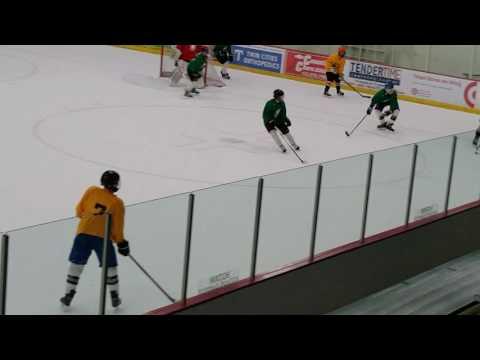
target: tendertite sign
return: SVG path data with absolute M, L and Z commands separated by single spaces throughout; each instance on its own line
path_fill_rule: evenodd
M 381 87 L 386 83 L 390 81 L 397 86 L 401 85 L 402 73 L 402 69 L 392 67 L 378 64 L 348 60 L 346 63 L 346 75 L 358 85 L 376 88 Z
M 323 80 L 327 79 L 326 78 L 325 71 L 325 61 L 327 58 L 327 56 L 314 54 L 305 53 L 298 51 L 287 50 L 286 56 L 285 73 L 291 75 L 302 76 L 308 78 Z

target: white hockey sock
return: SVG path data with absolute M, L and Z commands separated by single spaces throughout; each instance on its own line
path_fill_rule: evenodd
M 114 291 L 119 292 L 119 286 L 118 271 L 117 267 L 109 267 L 107 270 L 107 284 L 110 291 L 110 292 Z
M 185 90 L 189 92 L 191 92 L 191 91 L 194 87 L 194 85 L 191 80 L 187 77 L 186 82 Z
M 271 130 L 269 133 L 273 139 L 276 144 L 281 148 L 283 145 L 276 131 L 277 130 Z
M 222 74 L 228 74 L 227 63 L 223 64 L 221 71 Z
M 70 293 L 71 290 L 76 290 L 77 285 L 78 285 L 81 274 L 83 272 L 84 266 L 85 265 L 79 265 L 71 263 L 70 264 L 67 276 L 66 294 Z
M 374 110 L 374 113 L 377 117 L 381 124 L 383 124 L 385 122 L 384 118 L 382 118 L 383 113 L 382 112 L 378 110 Z
M 172 74 L 172 75 L 170 78 L 170 84 L 173 85 L 177 85 L 180 81 L 181 80 L 183 75 L 181 69 L 178 67 L 176 67 Z
M 295 141 L 292 136 L 291 133 L 286 134 L 285 136 L 290 143 L 293 147 L 296 147 L 297 145 L 295 142 Z

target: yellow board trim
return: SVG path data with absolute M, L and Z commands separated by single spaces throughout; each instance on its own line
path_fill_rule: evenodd
M 269 76 L 292 80 L 307 83 L 319 85 L 325 85 L 325 81 L 321 80 L 307 78 L 289 74 L 279 73 L 258 69 L 236 64 L 229 64 L 229 68 Z M 435 100 L 417 98 L 409 95 L 399 95 L 399 99 L 410 102 L 452 110 L 476 114 L 480 114 L 480 109 L 471 108 L 464 106 L 446 103 Z M 160 54 L 160 48 L 154 48 L 143 45 L 115 45 L 118 47 L 154 54 Z M 355 87 L 359 91 L 368 94 L 374 94 L 376 90 L 360 87 Z M 347 87 L 343 84 L 341 89 L 348 91 L 354 91 Z M 165 48 L 165 52 L 168 56 L 170 52 L 170 48 Z M 216 64 L 220 64 L 218 62 L 214 61 Z

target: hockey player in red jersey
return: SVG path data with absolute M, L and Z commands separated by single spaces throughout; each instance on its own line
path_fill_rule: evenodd
M 170 79 L 171 86 L 179 85 L 178 84 L 182 78 L 182 77 L 187 78 L 187 67 L 189 62 L 195 58 L 198 53 L 203 49 L 202 45 L 177 45 L 174 49 L 175 52 L 174 57 L 176 67 Z

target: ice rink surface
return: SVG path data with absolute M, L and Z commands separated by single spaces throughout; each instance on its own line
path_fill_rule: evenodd
M 293 124 L 291 129 L 307 165 L 393 147 L 475 129 L 477 124 L 475 115 L 400 101 L 401 112 L 394 133 L 376 130 L 377 121 L 371 116 L 350 139 L 344 135 L 363 115 L 370 101 L 346 90 L 344 98 L 322 96 L 322 86 L 231 70 L 232 78 L 224 88 L 209 87 L 192 99 L 184 98 L 182 88 L 168 87 L 168 79 L 157 79 L 160 56 L 107 46 L 0 46 L 0 92 L 2 100 L 0 123 L 2 136 L 0 143 L 0 232 L 73 216 L 75 206 L 86 187 L 98 183 L 101 173 L 108 168 L 118 170 L 122 177 L 122 188 L 119 194 L 127 205 L 302 166 L 292 153 L 281 154 L 264 128 L 261 116 L 264 104 L 276 88 L 284 89 L 288 115 Z M 66 260 L 77 220 L 66 220 L 51 225 L 12 233 L 11 276 L 8 307 L 12 313 L 62 313 L 57 299 L 62 296 L 67 266 Z M 130 262 L 121 259 L 120 280 L 126 304 L 118 313 L 141 313 L 167 303 L 163 297 Z M 180 278 L 184 232 L 183 227 L 172 238 L 172 244 L 164 244 L 155 251 L 168 257 L 161 265 L 155 264 L 151 246 L 131 243 L 140 260 L 147 259 L 147 266 L 172 289 L 177 287 Z M 81 281 L 77 305 L 69 311 L 74 314 L 95 313 L 98 301 L 99 275 L 92 261 Z M 128 207 L 126 217 L 135 218 L 125 232 L 132 239 L 135 226 L 141 229 L 144 217 L 152 216 L 151 222 L 157 221 L 161 205 L 153 216 L 143 207 Z M 184 202 L 174 198 L 165 202 L 164 215 L 174 217 L 175 210 L 183 222 Z M 254 202 L 255 191 L 242 198 L 246 205 Z M 42 300 L 32 305 L 32 296 Z M 410 167 L 406 160 L 401 173 Z M 174 249 L 172 253 L 167 256 L 166 249 Z M 178 298 L 180 289 L 172 290 Z M 245 182 L 254 190 L 254 183 Z M 312 199 L 309 192 L 304 200 Z

